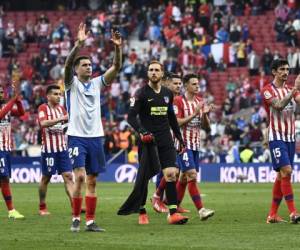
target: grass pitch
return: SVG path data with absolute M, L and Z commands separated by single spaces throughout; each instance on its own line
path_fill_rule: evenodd
M 116 215 L 117 210 L 124 201 L 132 188 L 132 184 L 98 183 L 98 192 L 97 223 L 107 230 L 103 233 L 90 233 L 84 232 L 84 222 L 81 226 L 81 232 L 77 233 L 70 232 L 71 215 L 68 201 L 61 184 L 49 184 L 47 203 L 51 216 L 41 218 L 38 214 L 38 184 L 25 185 L 21 184 L 12 185 L 13 195 L 15 207 L 27 217 L 22 221 L 15 221 L 7 219 L 7 212 L 3 201 L 0 202 L 0 249 L 89 249 L 201 249 L 300 249 L 300 243 L 298 239 L 300 229 L 300 225 L 282 224 L 266 224 L 265 222 L 271 198 L 271 184 L 226 184 L 200 183 L 201 191 L 205 194 L 203 198 L 205 206 L 216 210 L 215 216 L 204 222 L 200 221 L 195 209 L 188 194 L 186 194 L 183 204 L 185 208 L 191 209 L 189 222 L 185 225 L 168 225 L 166 221 L 166 215 L 154 213 L 148 201 L 147 208 L 150 219 L 150 224 L 141 226 L 137 224 L 137 215 L 125 216 Z M 299 197 L 300 193 L 300 184 L 295 184 L 294 188 L 296 203 L 300 207 Z M 283 200 L 280 214 L 288 220 L 288 213 Z M 149 197 L 154 189 L 154 185 L 150 184 Z

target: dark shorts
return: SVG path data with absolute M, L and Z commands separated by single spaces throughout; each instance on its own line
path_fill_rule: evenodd
M 87 175 L 96 175 L 99 173 L 105 172 L 106 168 L 105 163 L 105 156 L 103 146 L 102 137 L 97 137 L 89 138 L 72 136 L 68 136 L 69 157 L 71 158 L 71 162 L 73 169 L 83 167 L 85 167 Z
M 11 159 L 10 152 L 8 151 L 0 151 L 0 178 L 9 178 L 11 175 Z
M 41 157 L 42 163 L 42 174 L 45 176 L 51 176 L 57 173 L 60 174 L 67 172 L 72 172 L 72 168 L 69 156 L 68 157 L 68 153 L 65 149 L 65 151 L 53 153 L 42 153 Z
M 191 150 L 187 149 L 184 153 L 177 156 L 177 161 L 180 169 L 183 173 L 187 171 L 192 169 L 196 169 L 198 172 L 199 166 L 199 151 Z
M 287 142 L 276 140 L 278 141 L 270 141 L 269 144 L 270 151 L 272 160 L 273 168 L 275 171 L 279 172 L 281 167 L 289 165 L 290 165 L 292 168 L 294 159 L 295 151 L 295 142 Z
M 176 151 L 174 147 L 174 146 L 169 145 L 171 146 L 165 146 L 159 147 L 158 145 L 158 150 L 159 158 L 161 166 L 162 170 L 163 169 L 170 167 L 178 167 L 176 163 Z

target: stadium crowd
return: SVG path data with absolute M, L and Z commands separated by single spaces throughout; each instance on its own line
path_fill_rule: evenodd
M 84 52 L 90 55 L 94 74 L 98 75 L 105 72 L 112 59 L 112 47 L 109 42 L 111 29 L 118 29 L 124 38 L 124 65 L 119 77 L 109 88 L 102 89 L 102 116 L 106 133 L 105 148 L 107 154 L 113 154 L 122 149 L 135 150 L 137 138 L 127 123 L 127 114 L 130 98 L 140 86 L 145 83 L 147 63 L 153 58 L 162 60 L 166 71 L 180 74 L 195 73 L 199 75 L 200 83 L 200 95 L 209 103 L 214 103 L 214 97 L 210 92 L 209 76 L 211 72 L 226 72 L 229 67 L 248 67 L 249 75 L 242 74 L 237 78 L 229 78 L 225 84 L 226 94 L 223 105 L 210 114 L 212 130 L 208 133 L 202 132 L 202 162 L 220 162 L 269 161 L 270 157 L 264 144 L 264 133 L 267 127 L 266 113 L 261 104 L 260 90 L 269 81 L 271 72 L 270 67 L 271 61 L 279 57 L 287 57 L 291 68 L 291 73 L 300 74 L 300 52 L 298 39 L 300 30 L 300 10 L 295 1 L 270 1 L 250 0 L 246 1 L 224 0 L 188 0 L 184 1 L 150 1 L 146 1 L 134 12 L 131 1 L 111 1 L 96 5 L 97 1 L 88 1 L 87 6 L 82 6 L 76 1 L 70 1 L 59 8 L 68 10 L 87 9 L 87 15 L 84 21 L 91 32 L 85 43 Z M 45 101 L 45 86 L 54 82 L 63 87 L 64 62 L 75 39 L 69 26 L 62 17 L 55 23 L 50 22 L 46 12 L 33 21 L 29 20 L 20 27 L 16 27 L 14 20 L 6 20 L 6 9 L 0 7 L 0 57 L 10 59 L 6 72 L 0 72 L 0 79 L 5 88 L 6 95 L 10 93 L 9 83 L 13 80 L 20 81 L 26 114 L 19 120 L 13 120 L 14 149 L 18 152 L 26 152 L 27 146 L 40 144 L 39 128 L 36 121 L 37 107 Z M 254 42 L 248 24 L 240 21 L 239 16 L 260 15 L 267 11 L 273 11 L 276 18 L 274 26 L 278 42 L 286 42 L 287 54 L 283 55 L 266 47 L 260 56 L 253 48 Z M 202 51 L 203 46 L 216 43 L 229 43 L 233 49 L 233 60 L 226 62 L 222 60 L 216 62 L 212 54 L 207 55 Z M 38 53 L 27 59 L 25 65 L 20 65 L 18 54 L 27 50 L 28 45 L 33 43 L 38 45 Z M 141 41 L 150 41 L 150 47 L 140 49 L 132 45 L 133 39 Z M 254 155 L 248 159 L 241 159 L 240 152 L 245 148 L 250 148 Z M 300 123 L 296 122 L 296 130 L 300 137 Z

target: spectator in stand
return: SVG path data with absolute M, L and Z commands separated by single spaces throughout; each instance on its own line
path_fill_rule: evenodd
M 260 60 L 258 56 L 257 55 L 254 50 L 248 55 L 248 64 L 249 72 L 250 76 L 258 75 L 259 71 L 260 64 Z
M 271 71 L 270 67 L 271 63 L 273 60 L 273 56 L 268 47 L 267 46 L 264 50 L 264 52 L 262 56 L 262 64 L 264 71 L 267 74 L 265 75 L 270 75 L 271 73 Z
M 283 0 L 280 0 L 278 4 L 275 9 L 275 14 L 276 18 L 280 18 L 283 22 L 286 22 L 288 18 L 289 12 L 289 8 L 285 5 Z
M 298 48 L 296 48 L 296 50 L 293 55 L 291 67 L 292 69 L 292 73 L 297 75 L 298 74 L 300 73 L 300 49 Z
M 216 64 L 213 56 L 212 53 L 209 53 L 206 61 L 206 68 L 208 72 L 214 71 L 216 67 Z
M 297 33 L 293 25 L 291 20 L 289 20 L 285 26 L 284 31 L 286 38 L 287 39 L 286 44 L 289 46 L 297 47 L 298 46 L 298 42 Z
M 226 63 L 222 60 L 224 59 L 222 57 L 219 62 L 216 66 L 217 70 L 222 72 L 226 71 L 227 67 Z
M 287 53 L 287 54 L 286 58 L 291 68 L 292 71 L 293 67 L 293 52 L 292 48 L 288 48 Z
M 245 50 L 246 44 L 245 45 L 244 41 L 240 40 L 240 41 L 237 48 L 237 56 L 238 66 L 241 67 L 242 67 L 246 65 L 246 54 Z
M 277 50 L 275 50 L 273 56 L 273 60 L 276 60 L 282 57 L 279 53 L 279 51 Z
M 269 83 L 269 81 L 267 77 L 266 76 L 265 71 L 261 70 L 260 71 L 258 78 L 257 77 L 254 83 L 255 88 L 260 91 L 260 89 L 261 91 L 263 87 Z
M 277 34 L 277 41 L 281 41 L 284 42 L 285 40 L 285 31 L 284 33 L 285 26 L 285 22 L 283 22 L 281 18 L 277 18 L 275 24 L 274 23 L 274 28 Z
M 229 41 L 229 35 L 228 33 L 223 26 L 216 32 L 216 37 L 217 41 L 221 43 L 225 43 Z

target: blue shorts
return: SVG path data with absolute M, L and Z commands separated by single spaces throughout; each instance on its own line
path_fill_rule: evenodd
M 83 167 L 85 167 L 87 175 L 96 175 L 99 173 L 105 172 L 106 168 L 105 163 L 105 156 L 103 146 L 102 137 L 97 137 L 89 138 L 72 136 L 68 136 L 69 157 L 71 158 L 71 162 L 73 169 Z
M 70 160 L 68 154 L 68 153 L 65 149 L 65 151 L 53 153 L 43 153 L 41 154 L 42 166 L 42 174 L 45 176 L 50 176 L 55 175 L 57 171 L 59 175 L 60 174 L 67 172 L 72 172 L 72 168 Z
M 177 156 L 177 161 L 181 171 L 183 173 L 189 170 L 194 169 L 199 170 L 199 151 L 191 150 L 187 149 L 184 153 Z
M 11 175 L 11 159 L 10 152 L 8 151 L 0 151 L 0 178 L 9 178 Z
M 273 165 L 273 169 L 278 172 L 279 172 L 281 167 L 289 165 L 290 165 L 292 168 L 294 159 L 295 151 L 295 142 L 287 142 L 276 140 L 278 141 L 270 141 L 269 144 L 270 151 Z

